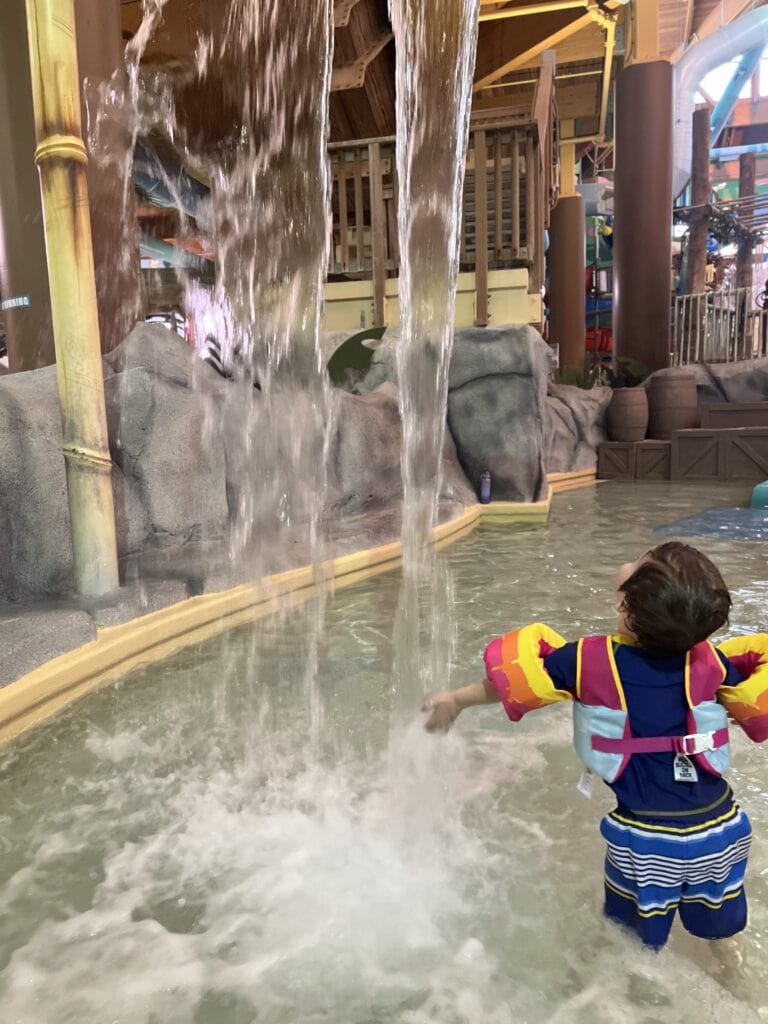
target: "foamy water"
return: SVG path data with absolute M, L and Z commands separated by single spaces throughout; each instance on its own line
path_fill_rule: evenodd
M 740 967 L 722 967 L 708 950 L 676 930 L 666 952 L 654 955 L 601 918 L 601 814 L 611 808 L 610 793 L 601 787 L 591 803 L 578 796 L 567 709 L 557 708 L 511 727 L 497 707 L 465 713 L 454 733 L 441 740 L 422 733 L 418 713 L 389 743 L 393 621 L 400 581 L 393 575 L 342 592 L 330 601 L 318 658 L 326 725 L 319 754 L 306 752 L 310 720 L 301 674 L 312 616 L 310 608 L 239 630 L 87 698 L 64 716 L 3 750 L 0 798 L 0 1019 L 6 1024 L 229 1024 L 319 1022 L 358 1024 L 656 1024 L 768 1020 L 768 770 L 764 750 L 737 737 L 734 788 L 753 821 L 756 837 L 747 881 L 752 915 Z M 449 680 L 435 680 L 436 687 L 477 678 L 479 653 L 491 635 L 536 617 L 571 635 L 610 627 L 612 566 L 653 543 L 651 528 L 708 504 L 734 502 L 737 491 L 612 485 L 557 498 L 550 527 L 481 531 L 439 557 L 451 568 L 457 592 L 456 648 Z M 733 631 L 766 627 L 764 546 L 718 540 L 701 544 L 722 566 L 736 599 Z

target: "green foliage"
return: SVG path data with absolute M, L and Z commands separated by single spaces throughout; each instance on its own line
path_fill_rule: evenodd
M 741 251 L 750 251 L 763 242 L 763 233 L 759 230 L 752 230 L 742 224 L 737 215 L 730 208 L 714 205 L 708 205 L 706 211 L 708 230 L 720 245 L 735 244 Z M 690 223 L 691 217 L 691 212 L 684 214 L 678 214 L 679 219 Z
M 619 357 L 613 366 L 604 363 L 600 360 L 595 360 L 588 354 L 583 372 L 571 367 L 560 368 L 554 372 L 553 380 L 556 384 L 576 386 L 586 389 L 597 387 L 621 388 L 637 386 L 649 375 L 650 371 L 647 366 L 633 359 Z
M 611 366 L 600 363 L 596 363 L 589 372 L 588 377 L 591 386 L 603 386 L 613 388 L 611 389 L 637 386 L 650 374 L 648 367 L 636 360 L 624 357 L 618 357 L 615 361 L 615 365 Z
M 328 362 L 327 367 L 331 382 L 336 386 L 343 387 L 349 383 L 346 370 L 354 370 L 363 373 L 367 372 L 375 351 L 362 343 L 367 340 L 381 340 L 386 327 L 376 327 L 367 329 L 351 336 L 342 343 L 333 354 Z
M 566 367 L 556 369 L 553 375 L 553 382 L 560 385 L 575 386 L 583 388 L 586 386 L 584 372 L 574 367 Z
M 739 249 L 749 251 L 762 242 L 763 238 L 762 232 L 757 230 L 751 230 L 740 223 L 738 218 L 731 210 L 710 207 L 707 216 L 709 229 L 711 233 L 721 245 L 736 244 Z

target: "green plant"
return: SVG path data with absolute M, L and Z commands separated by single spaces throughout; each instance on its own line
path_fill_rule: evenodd
M 707 221 L 710 232 L 721 245 L 734 244 L 743 251 L 749 251 L 763 242 L 763 233 L 758 230 L 752 230 L 743 225 L 731 210 L 717 207 L 709 206 L 707 212 Z
M 720 245 L 734 244 L 742 251 L 750 251 L 763 242 L 763 231 L 749 228 L 742 224 L 738 216 L 730 208 L 709 204 L 704 211 L 704 215 L 709 232 Z M 690 224 L 695 211 L 676 212 L 676 216 L 679 221 Z
M 633 387 L 638 385 L 649 375 L 650 371 L 645 365 L 636 360 L 625 357 L 618 357 L 614 362 L 614 366 L 607 365 L 599 361 L 594 364 L 589 371 L 588 378 L 591 387 L 601 386 L 615 388 Z
M 651 372 L 648 367 L 638 361 L 625 357 L 617 357 L 613 366 L 605 363 L 600 359 L 588 353 L 583 371 L 573 367 L 558 368 L 553 375 L 554 384 L 576 386 L 586 389 L 597 387 L 621 388 L 638 386 Z

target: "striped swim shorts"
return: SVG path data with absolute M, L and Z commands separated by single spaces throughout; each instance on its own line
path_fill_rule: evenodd
M 647 946 L 662 947 L 667 940 L 677 911 L 686 930 L 697 937 L 708 939 L 726 938 L 744 929 L 747 919 L 747 907 L 743 884 L 751 840 L 751 826 L 747 815 L 734 803 L 714 819 L 695 825 L 683 826 L 668 819 L 638 821 L 618 810 L 606 815 L 601 824 L 601 832 L 607 843 L 605 866 L 605 912 L 608 917 L 635 930 Z

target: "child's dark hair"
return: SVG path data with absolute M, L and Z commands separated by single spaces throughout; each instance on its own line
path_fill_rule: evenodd
M 628 624 L 642 647 L 659 655 L 672 655 L 684 653 L 707 638 L 727 622 L 732 602 L 728 589 L 719 571 L 709 558 L 693 547 L 677 542 L 669 542 L 654 548 L 645 555 L 642 563 L 619 589 L 624 595 L 625 614 Z

